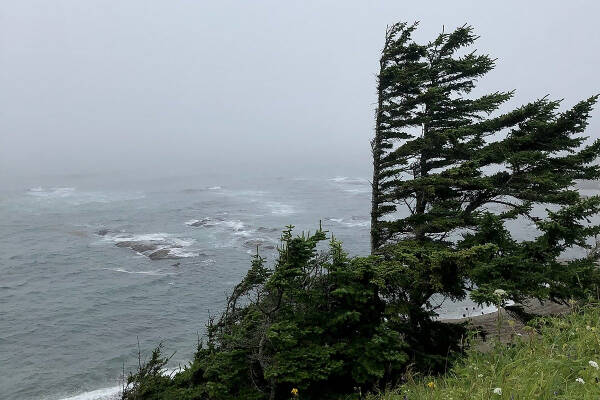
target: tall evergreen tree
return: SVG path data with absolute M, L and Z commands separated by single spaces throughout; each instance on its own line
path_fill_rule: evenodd
M 532 296 L 542 299 L 564 300 L 571 296 L 582 296 L 598 282 L 597 253 L 584 251 L 600 228 L 588 220 L 600 211 L 600 196 L 584 198 L 573 188 L 577 179 L 599 179 L 600 168 L 593 164 L 600 150 L 599 139 L 588 145 L 583 134 L 597 95 L 582 101 L 567 111 L 559 111 L 560 102 L 544 98 L 503 114 L 494 113 L 512 96 L 513 92 L 496 92 L 477 97 L 469 96 L 479 79 L 494 68 L 495 60 L 469 49 L 477 39 L 470 26 L 462 26 L 450 33 L 442 33 L 429 43 L 419 44 L 411 38 L 418 24 L 398 23 L 388 28 L 380 62 L 375 134 L 372 144 L 373 159 L 371 248 L 386 261 L 381 264 L 382 284 L 388 288 L 388 297 L 397 299 L 399 307 L 408 307 L 414 318 L 424 320 L 423 309 L 436 292 L 450 298 L 464 298 L 468 290 L 478 302 L 493 302 L 495 289 L 505 289 L 508 298 L 519 300 Z M 533 224 L 538 234 L 521 239 L 509 227 L 511 222 Z M 576 248 L 579 252 L 573 260 L 560 260 L 567 250 Z

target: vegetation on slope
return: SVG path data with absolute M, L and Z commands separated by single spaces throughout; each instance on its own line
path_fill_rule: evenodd
M 427 376 L 406 374 L 408 382 L 395 390 L 379 395 L 370 396 L 369 400 L 456 400 L 511 399 L 518 400 L 541 399 L 598 399 L 600 395 L 600 307 L 596 304 L 583 307 L 580 311 L 560 317 L 547 317 L 531 322 L 532 334 L 520 337 L 508 345 L 497 343 L 491 351 L 483 353 L 473 349 L 447 373 L 441 376 Z M 540 335 L 533 333 L 534 330 L 539 330 Z
M 592 96 L 561 113 L 560 102 L 544 98 L 501 115 L 491 116 L 512 96 L 512 92 L 496 92 L 477 98 L 468 97 L 479 79 L 493 69 L 495 61 L 487 55 L 477 55 L 471 48 L 477 37 L 468 25 L 440 35 L 425 45 L 411 39 L 417 24 L 398 23 L 387 30 L 378 79 L 378 103 L 373 151 L 372 256 L 348 258 L 337 241 L 330 237 L 330 249 L 318 250 L 319 243 L 328 239 L 324 231 L 293 237 L 291 229 L 284 231 L 278 257 L 271 269 L 257 253 L 245 278 L 233 290 L 221 315 L 208 321 L 206 342 L 200 344 L 191 365 L 171 378 L 160 374 L 167 361 L 157 348 L 150 361 L 129 378 L 123 399 L 264 400 L 287 399 L 292 396 L 304 399 L 359 399 L 365 392 L 402 383 L 407 371 L 442 373 L 462 353 L 463 327 L 437 322 L 433 297 L 454 300 L 470 297 L 480 304 L 509 300 L 519 301 L 529 298 L 562 302 L 590 297 L 600 286 L 599 252 L 588 251 L 600 227 L 591 220 L 600 212 L 600 196 L 583 197 L 574 187 L 577 179 L 600 179 L 600 165 L 594 163 L 600 152 L 600 140 L 588 143 L 584 133 L 598 96 Z M 506 393 L 532 393 L 534 386 L 512 389 L 515 366 L 501 357 L 510 356 L 522 362 L 546 349 L 530 343 L 490 355 L 488 373 L 502 369 L 500 382 L 491 382 Z M 586 390 L 561 380 L 574 378 L 559 368 L 527 370 L 536 365 L 534 356 L 522 371 L 524 382 L 545 370 L 546 376 L 539 384 L 560 395 L 561 390 Z M 527 222 L 537 232 L 521 240 L 509 227 Z M 550 354 L 573 354 L 566 340 Z M 578 258 L 561 259 L 565 252 L 576 250 Z M 420 393 L 435 396 L 435 387 Z M 473 398 L 473 388 L 463 395 Z

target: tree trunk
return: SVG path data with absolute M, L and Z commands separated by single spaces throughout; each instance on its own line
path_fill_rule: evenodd
M 379 179 L 382 148 L 381 132 L 383 99 L 383 90 L 380 83 L 378 83 L 378 103 L 376 113 L 375 136 L 371 143 L 373 159 L 372 195 L 371 208 L 371 229 L 370 234 L 371 254 L 374 254 L 381 245 L 381 230 L 379 224 L 379 207 L 381 199 L 380 184 Z M 380 62 L 380 74 L 384 67 L 383 59 Z

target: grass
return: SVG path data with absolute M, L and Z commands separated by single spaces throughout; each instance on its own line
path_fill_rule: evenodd
M 541 335 L 532 334 L 518 337 L 509 345 L 496 344 L 489 352 L 483 353 L 471 349 L 465 359 L 443 376 L 433 377 L 407 375 L 407 383 L 394 390 L 368 397 L 369 400 L 452 400 L 507 399 L 518 400 L 541 399 L 600 399 L 600 371 L 595 363 L 600 364 L 600 305 L 584 307 L 577 311 L 561 317 L 554 317 L 537 320 L 536 323 Z

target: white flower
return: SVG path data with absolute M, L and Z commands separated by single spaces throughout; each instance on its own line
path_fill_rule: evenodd
M 502 289 L 497 289 L 494 291 L 494 295 L 502 297 L 502 296 L 506 295 L 506 291 Z
M 483 377 L 483 374 L 478 374 L 477 377 L 479 378 Z
M 589 361 L 589 365 L 594 368 L 597 369 L 599 369 L 599 366 L 597 362 L 593 361 Z
M 579 383 L 583 384 L 586 382 L 581 378 L 576 378 L 575 381 Z
M 502 389 L 499 387 L 493 389 L 493 393 L 498 395 L 502 395 Z

